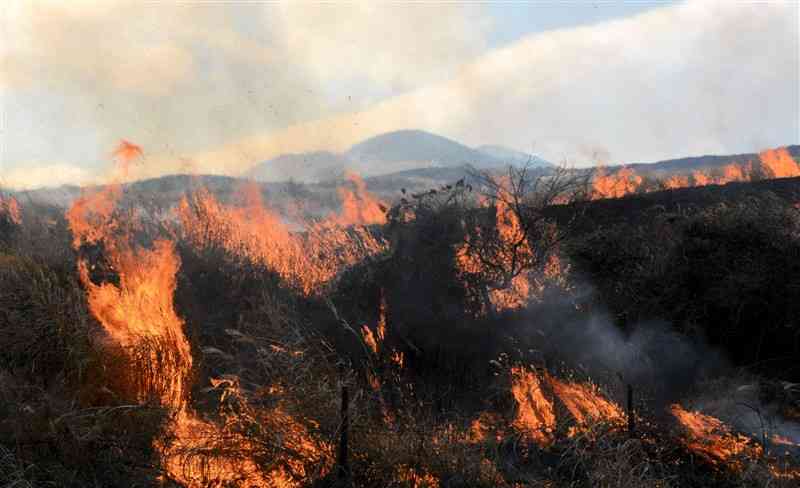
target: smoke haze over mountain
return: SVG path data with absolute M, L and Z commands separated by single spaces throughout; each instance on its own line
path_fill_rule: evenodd
M 453 138 L 470 146 L 500 144 L 557 162 L 567 158 L 579 165 L 592 163 L 599 153 L 608 162 L 649 161 L 689 154 L 752 152 L 767 147 L 796 143 L 800 138 L 798 98 L 798 5 L 794 2 L 758 3 L 695 1 L 654 7 L 625 18 L 609 18 L 593 24 L 529 33 L 499 45 L 494 34 L 508 20 L 478 5 L 463 8 L 452 5 L 377 8 L 366 3 L 319 6 L 311 12 L 291 5 L 188 5 L 76 2 L 67 5 L 13 2 L 5 17 L 2 80 L 6 122 L 2 157 L 3 183 L 17 188 L 96 180 L 110 157 L 105 150 L 122 137 L 144 146 L 146 156 L 130 175 L 138 178 L 182 171 L 239 175 L 257 163 L 283 154 L 325 150 L 337 153 L 368 137 L 393 130 L 417 128 Z

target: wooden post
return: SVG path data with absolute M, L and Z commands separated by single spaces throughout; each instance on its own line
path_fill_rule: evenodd
M 341 429 L 339 443 L 338 457 L 337 478 L 341 487 L 350 487 L 350 472 L 348 458 L 349 410 L 349 394 L 347 385 L 344 382 L 344 375 L 342 375 L 341 398 L 341 408 L 340 412 L 341 424 Z
M 635 422 L 634 401 L 633 388 L 631 384 L 627 384 L 627 408 L 628 430 L 629 436 L 633 437 L 635 433 Z

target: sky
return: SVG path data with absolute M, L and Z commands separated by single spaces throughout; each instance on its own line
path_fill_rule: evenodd
M 129 175 L 132 179 L 185 171 L 235 175 L 279 154 L 318 150 L 342 151 L 367 137 L 398 129 L 425 129 L 470 145 L 499 144 L 534 153 L 551 161 L 579 165 L 649 161 L 690 155 L 741 153 L 800 142 L 800 25 L 798 1 L 580 2 L 576 1 L 437 3 L 198 1 L 48 1 L 6 0 L 0 26 L 0 83 L 2 102 L 0 137 L 0 184 L 16 188 L 100 182 L 109 175 L 113 150 L 122 138 L 140 144 L 145 154 Z

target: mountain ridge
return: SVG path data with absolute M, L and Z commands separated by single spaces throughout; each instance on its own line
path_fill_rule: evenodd
M 509 148 L 497 145 L 489 145 L 473 148 L 447 137 L 417 129 L 405 129 L 376 135 L 355 144 L 341 154 L 323 151 L 281 155 L 255 165 L 243 175 L 261 181 L 296 180 L 306 182 L 321 182 L 329 171 L 335 179 L 349 169 L 367 177 L 385 175 L 408 170 L 441 167 L 453 168 L 470 165 L 480 169 L 496 168 L 508 165 L 530 164 L 534 166 L 551 166 L 544 159 Z

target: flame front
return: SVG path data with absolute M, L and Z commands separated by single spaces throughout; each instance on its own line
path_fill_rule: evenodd
M 624 424 L 626 417 L 621 408 L 615 403 L 605 398 L 599 391 L 595 385 L 561 381 L 552 376 L 547 375 L 547 380 L 555 394 L 566 407 L 578 425 L 570 429 L 570 436 L 591 428 L 593 423 L 602 422 L 620 426 Z
M 768 149 L 759 153 L 758 162 L 731 163 L 709 171 L 696 170 L 688 174 L 677 174 L 669 176 L 657 185 L 648 184 L 647 180 L 641 175 L 637 174 L 632 168 L 624 167 L 611 174 L 603 167 L 597 169 L 592 179 L 592 199 L 611 198 L 617 198 L 639 192 L 653 191 L 661 188 L 674 189 L 703 186 L 715 184 L 725 184 L 733 182 L 745 182 L 752 181 L 757 178 L 783 178 L 800 176 L 800 165 L 791 155 L 787 149 L 783 148 Z
M 727 426 L 720 420 L 714 417 L 697 412 L 688 411 L 678 404 L 674 404 L 670 408 L 671 412 L 686 431 L 685 444 L 687 448 L 713 465 L 723 465 L 737 469 L 741 468 L 741 461 L 735 458 L 744 456 L 752 458 L 760 457 L 762 453 L 761 447 L 754 444 L 750 438 L 739 434 L 733 434 Z
M 511 369 L 512 380 L 511 391 L 517 406 L 514 427 L 543 448 L 554 442 L 557 424 L 556 409 L 556 400 L 565 406 L 575 424 L 570 426 L 567 432 L 570 437 L 580 433 L 590 432 L 594 425 L 602 423 L 618 427 L 624 425 L 626 417 L 621 408 L 615 403 L 605 398 L 594 384 L 562 381 L 547 373 L 540 374 L 531 369 L 516 366 Z M 475 424 L 476 432 L 481 430 Z
M 98 285 L 91 280 L 91 264 L 84 258 L 79 259 L 79 276 L 87 291 L 90 310 L 100 323 L 112 343 L 122 348 L 128 361 L 124 387 L 137 402 L 156 401 L 173 412 L 167 428 L 167 440 L 157 439 L 154 446 L 161 455 L 169 477 L 191 487 L 226 486 L 237 481 L 249 487 L 294 487 L 305 475 L 303 464 L 295 459 L 287 459 L 265 472 L 252 454 L 260 447 L 230 426 L 241 419 L 238 415 L 221 412 L 222 424 L 205 421 L 189 407 L 189 380 L 193 364 L 190 345 L 184 333 L 184 322 L 175 311 L 173 299 L 180 262 L 171 241 L 158 239 L 150 249 L 135 245 L 132 231 L 137 223 L 117 216 L 117 203 L 122 194 L 122 186 L 115 183 L 102 190 L 83 195 L 66 213 L 74 237 L 73 244 L 78 251 L 85 245 L 102 245 L 106 259 L 118 277 L 119 283 L 105 282 Z M 278 408 L 262 412 L 248 411 L 249 418 L 259 418 L 273 427 L 287 449 L 301 459 L 324 465 L 330 457 L 330 447 L 314 439 L 304 426 Z M 142 153 L 139 147 L 129 143 L 114 152 L 125 165 Z M 222 449 L 213 442 L 223 438 L 225 445 Z M 239 391 L 231 387 L 232 395 Z
M 345 223 L 367 222 L 376 216 L 370 211 L 365 214 L 357 213 L 347 209 L 340 215 L 334 215 L 320 222 L 308 222 L 304 233 L 292 233 L 279 214 L 264 206 L 258 187 L 249 188 L 244 206 L 239 207 L 222 204 L 205 189 L 180 202 L 178 213 L 187 239 L 198 247 L 219 246 L 236 256 L 240 256 L 273 270 L 289 283 L 307 294 L 313 293 L 348 266 L 356 263 L 368 256 L 379 253 L 386 249 L 386 243 L 361 226 L 346 228 Z M 355 200 L 368 198 L 362 194 Z

